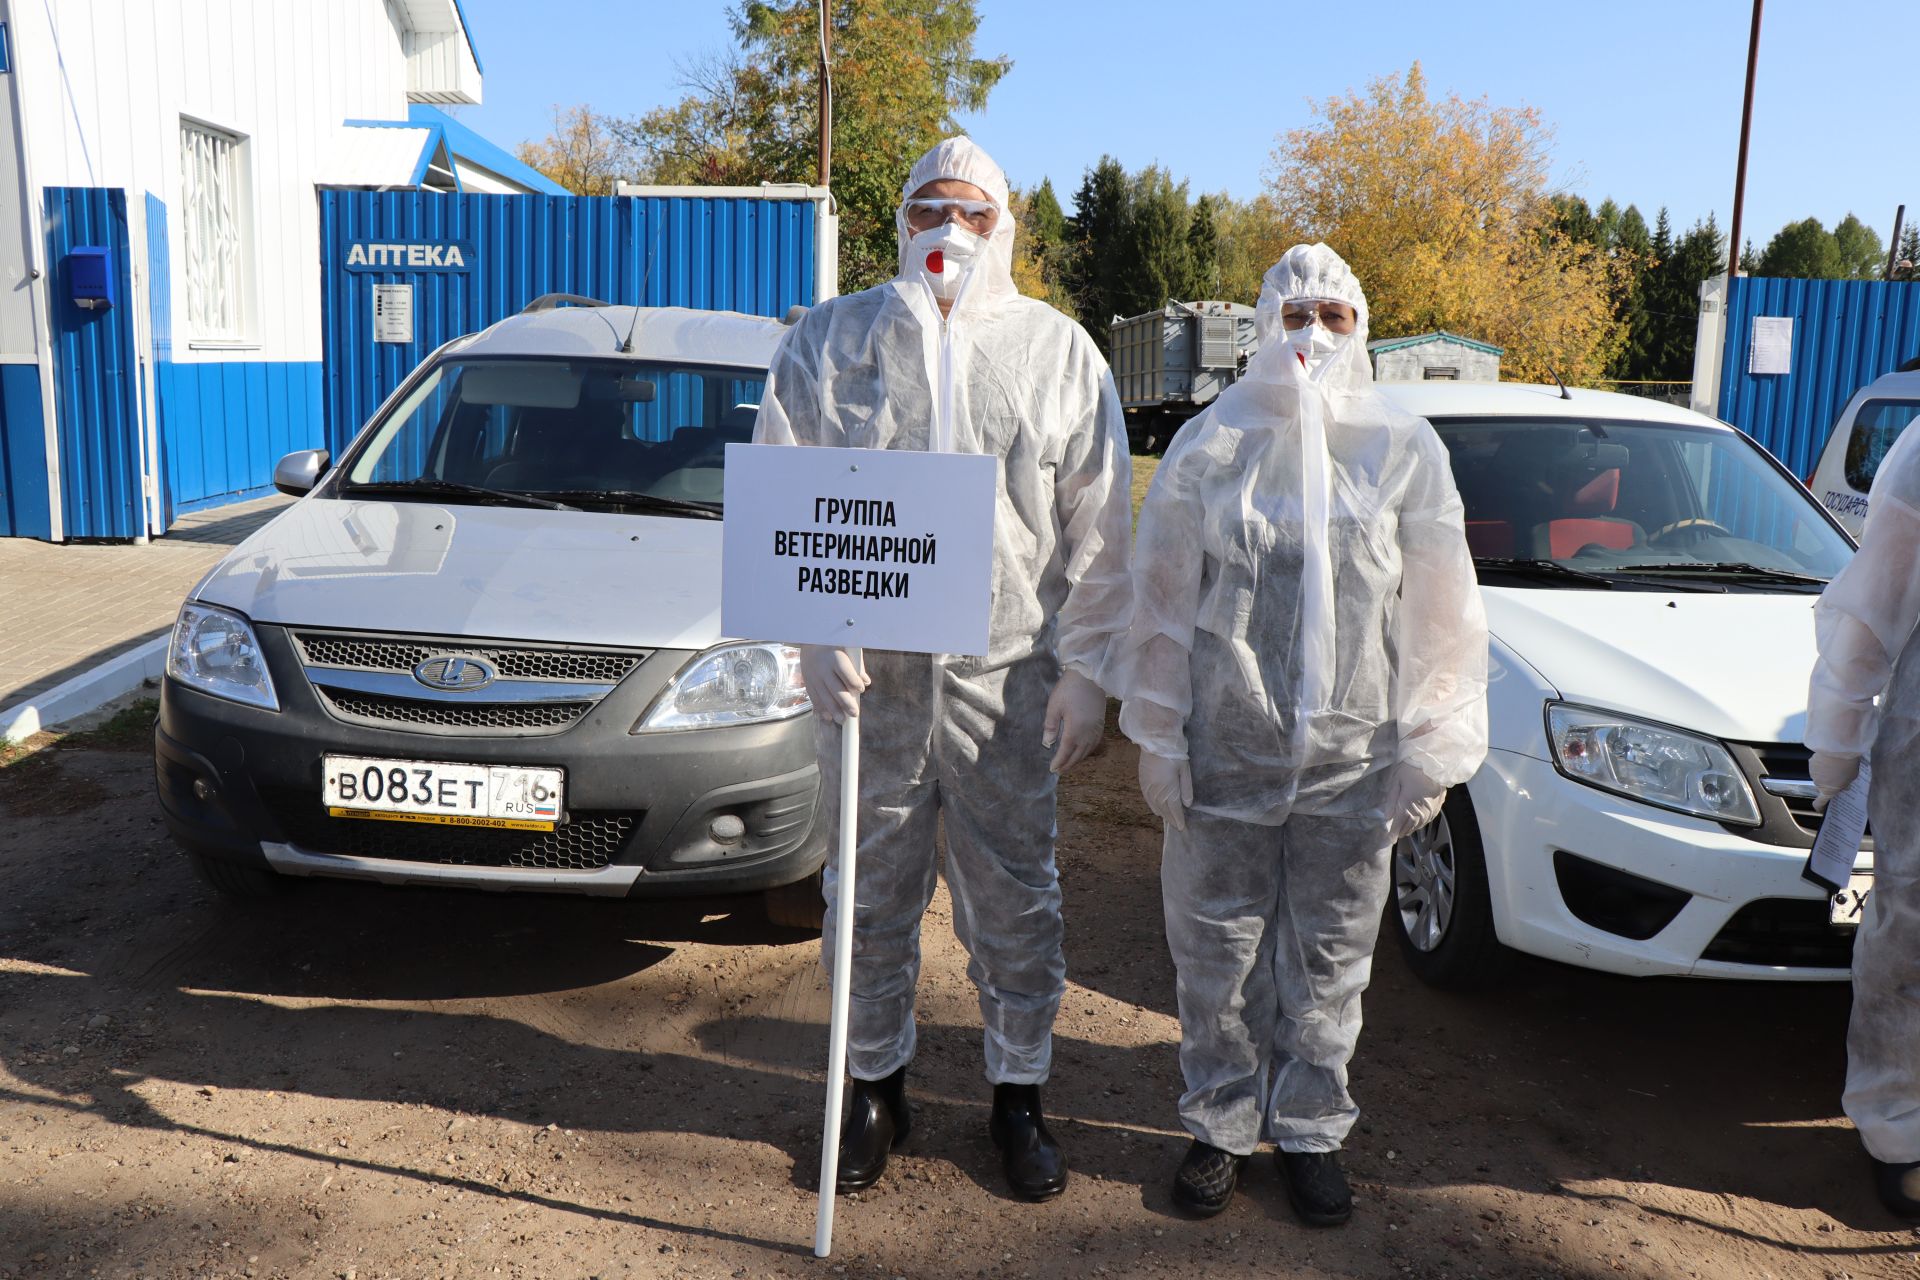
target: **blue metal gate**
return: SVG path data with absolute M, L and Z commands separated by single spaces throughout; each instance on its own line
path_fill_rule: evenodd
M 1798 476 L 1809 476 L 1840 410 L 1857 389 L 1920 354 L 1920 283 L 1737 277 L 1729 282 L 1718 404 L 1718 415 L 1754 437 Z M 1790 371 L 1781 375 L 1748 372 L 1755 317 L 1785 317 L 1793 319 Z
M 320 193 L 325 442 L 337 454 L 419 361 L 443 343 L 511 316 L 542 293 L 575 293 L 614 302 L 730 310 L 773 316 L 814 301 L 816 208 L 812 200 L 732 196 L 592 197 L 324 190 Z M 377 341 L 374 310 L 377 285 L 410 285 L 411 341 Z
M 135 351 L 129 232 L 125 191 L 107 188 L 48 188 L 45 193 L 48 260 L 52 268 L 51 312 L 56 416 L 64 534 L 69 538 L 132 538 L 145 536 L 140 407 Z M 105 248 L 115 297 L 112 307 L 81 308 L 73 299 L 74 249 Z

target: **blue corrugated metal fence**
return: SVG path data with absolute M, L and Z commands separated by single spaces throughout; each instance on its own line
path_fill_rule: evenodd
M 133 538 L 146 534 L 142 497 L 140 418 L 134 347 L 129 232 L 125 191 L 106 188 L 47 188 L 45 193 L 48 260 L 53 267 L 52 328 L 62 507 L 65 533 L 68 538 Z M 80 308 L 72 300 L 69 253 L 82 245 L 110 250 L 116 306 L 91 310 Z
M 1858 388 L 1920 354 L 1920 283 L 1901 283 L 1737 277 L 1730 282 L 1718 405 L 1719 415 L 1758 440 L 1798 476 L 1808 476 L 1841 408 Z M 1784 374 L 1748 373 L 1755 317 L 1792 317 L 1791 372 Z
M 774 316 L 814 300 L 815 206 L 811 201 L 710 197 L 590 197 L 322 190 L 321 195 L 325 444 L 337 454 L 420 360 L 442 343 L 514 314 L 540 294 L 579 293 L 615 303 L 731 310 Z M 374 341 L 374 284 L 412 284 L 412 342 Z M 446 249 L 457 248 L 459 264 L 450 267 Z M 393 251 L 380 246 L 424 246 Z

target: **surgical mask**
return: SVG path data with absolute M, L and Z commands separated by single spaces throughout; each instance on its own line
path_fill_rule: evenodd
M 951 301 L 957 298 L 966 280 L 984 251 L 986 240 L 956 223 L 949 222 L 913 235 L 909 243 L 908 263 L 939 299 Z
M 1316 379 L 1323 375 L 1332 357 L 1342 351 L 1353 335 L 1334 333 L 1321 324 L 1315 323 L 1284 331 L 1283 346 L 1286 351 L 1299 359 L 1309 377 Z

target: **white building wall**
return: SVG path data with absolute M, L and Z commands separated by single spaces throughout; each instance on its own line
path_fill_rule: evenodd
M 327 171 L 347 119 L 404 120 L 407 108 L 407 61 L 399 25 L 386 0 L 60 0 L 53 4 L 13 4 L 13 60 L 19 69 L 32 180 L 39 186 L 123 186 L 136 223 L 147 192 L 167 204 L 175 360 L 220 359 L 316 361 L 321 353 L 316 184 L 332 180 Z M 182 116 L 244 138 L 251 241 L 241 343 L 197 345 L 187 320 L 180 136 Z M 136 235 L 134 269 L 144 271 L 144 249 Z
M 1381 382 L 1424 381 L 1430 368 L 1453 369 L 1459 381 L 1495 382 L 1499 380 L 1499 356 L 1441 338 L 1411 346 L 1376 352 L 1374 356 L 1375 380 Z
M 31 275 L 42 255 L 31 252 L 31 241 L 41 222 L 33 215 L 34 201 L 23 166 L 23 157 L 18 146 L 20 114 L 15 96 L 17 77 L 9 74 L 0 77 L 0 362 L 25 363 L 34 361 L 39 345 L 40 322 L 36 294 L 42 292 Z M 8 19 L 12 0 L 0 0 L 0 20 Z

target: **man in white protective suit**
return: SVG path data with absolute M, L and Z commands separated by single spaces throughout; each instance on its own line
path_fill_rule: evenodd
M 1888 451 L 1873 479 L 1869 512 L 1858 553 L 1824 590 L 1815 611 L 1819 656 L 1811 680 L 1805 742 L 1813 751 L 1810 768 L 1820 808 L 1855 781 L 1864 754 L 1872 763 L 1867 809 L 1874 840 L 1873 880 L 1852 957 L 1853 998 L 1843 1105 L 1872 1161 L 1877 1193 L 1891 1213 L 1920 1221 L 1920 644 L 1913 639 L 1920 619 L 1920 430 L 1907 429 Z
M 1337 1153 L 1359 1114 L 1346 1086 L 1396 841 L 1436 818 L 1446 789 L 1469 779 L 1485 757 L 1488 631 L 1446 450 L 1426 421 L 1397 410 L 1371 385 L 1366 299 L 1348 266 L 1324 244 L 1296 246 L 1266 273 L 1255 317 L 1261 344 L 1243 376 L 1175 437 L 1145 497 L 1134 554 L 1134 617 L 1115 657 L 1122 730 L 1139 745 L 1142 792 L 1166 824 L 1162 874 L 1167 939 L 1175 962 L 1185 1091 L 1178 1108 L 1193 1141 L 1173 1181 L 1175 1203 L 1203 1217 L 1228 1207 L 1244 1162 L 1262 1140 L 1273 1141 L 1295 1213 L 1312 1226 L 1347 1222 L 1352 1198 Z
M 896 218 L 901 264 L 892 282 L 816 305 L 796 323 L 774 356 L 755 434 L 762 443 L 985 453 L 1000 458 L 989 651 L 985 658 L 805 646 L 802 670 L 816 715 L 824 797 L 838 794 L 839 725 L 857 716 L 862 754 L 848 1057 L 853 1089 L 840 1139 L 838 1188 L 871 1186 L 911 1127 L 904 1078 L 914 1052 L 920 921 L 935 888 L 936 830 L 943 819 L 955 934 L 968 951 L 984 1024 L 985 1075 L 994 1087 L 990 1129 L 1012 1191 L 1033 1200 L 1064 1189 L 1068 1165 L 1044 1122 L 1039 1087 L 1050 1075 L 1052 1028 L 1064 986 L 1060 898 L 1054 853 L 1055 778 L 1094 750 L 1103 732 L 1107 696 L 1099 684 L 1113 636 L 1124 627 L 1129 598 L 1130 464 L 1120 408 L 1106 364 L 1086 332 L 1055 309 L 1019 294 L 1011 276 L 1014 224 L 1002 170 L 969 138 L 942 141 L 913 165 Z M 844 906 L 832 864 L 824 881 L 829 920 Z

